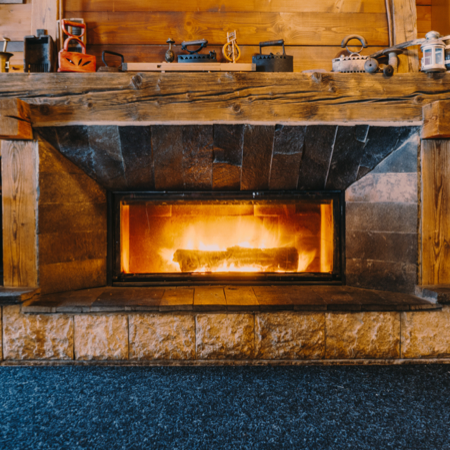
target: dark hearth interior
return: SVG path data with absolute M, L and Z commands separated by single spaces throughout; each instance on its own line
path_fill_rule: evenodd
M 346 284 L 358 287 L 405 292 L 413 292 L 417 276 L 417 167 L 418 129 L 413 127 L 335 126 L 308 126 L 197 125 L 193 126 L 80 126 L 39 128 L 38 134 L 104 188 L 119 195 L 137 192 L 160 192 L 159 206 L 171 210 L 170 193 L 195 192 L 201 193 L 228 192 L 227 201 L 233 201 L 232 192 L 250 192 L 250 198 L 278 193 L 345 192 L 345 205 L 339 206 L 347 221 L 344 233 L 344 216 L 333 217 L 334 224 L 341 224 L 325 240 L 336 243 L 329 258 L 335 263 L 327 268 L 320 262 L 321 246 L 316 244 L 316 254 L 301 270 L 286 270 L 286 262 L 268 263 L 257 272 L 299 272 L 333 275 L 328 280 L 346 280 Z M 217 258 L 230 259 L 230 248 L 238 247 L 242 258 L 249 257 L 238 246 L 247 239 L 236 238 L 225 244 L 198 241 L 195 245 L 187 240 L 185 233 L 176 243 L 161 237 L 161 231 L 170 224 L 181 231 L 193 224 L 177 222 L 177 216 L 153 218 L 152 226 L 147 225 L 157 205 L 141 205 L 141 219 L 138 206 L 127 209 L 126 240 L 117 225 L 122 211 L 123 226 L 124 205 L 115 208 L 109 222 L 117 223 L 109 258 L 113 259 L 109 281 L 148 280 L 148 273 L 173 273 L 215 272 L 218 266 Z M 298 237 L 294 235 L 288 244 L 287 230 L 277 224 L 276 235 L 285 234 L 276 247 L 291 247 Z M 176 269 L 161 269 L 161 253 L 168 246 L 172 252 L 168 260 L 176 263 Z M 150 265 L 149 259 L 128 251 L 134 247 L 159 254 Z M 146 249 L 141 246 L 159 234 L 162 245 Z M 271 218 L 258 217 L 266 232 L 270 221 L 279 223 L 281 215 Z M 324 224 L 311 233 L 324 242 Z M 208 214 L 231 221 L 230 216 L 217 210 Z M 296 255 L 312 251 L 309 244 L 302 249 L 297 244 Z M 123 242 L 134 242 L 126 247 L 128 262 L 123 262 Z M 218 251 L 212 270 L 209 252 Z M 224 233 L 216 225 L 217 237 Z M 138 222 L 145 225 L 140 232 Z M 234 228 L 230 221 L 230 234 Z M 259 216 L 252 211 L 252 218 Z M 204 228 L 200 233 L 208 235 Z M 205 257 L 210 260 L 205 266 Z

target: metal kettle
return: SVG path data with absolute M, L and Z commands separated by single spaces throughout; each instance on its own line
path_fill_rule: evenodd
M 9 71 L 9 61 L 13 54 L 11 53 L 6 52 L 8 43 L 10 39 L 3 37 L 4 44 L 2 53 L 1 51 L 0 54 L 0 73 L 5 73 Z

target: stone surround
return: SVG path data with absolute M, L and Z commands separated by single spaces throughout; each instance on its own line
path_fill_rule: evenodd
M 398 312 L 303 312 L 207 313 L 184 312 L 176 313 L 148 313 L 28 314 L 22 313 L 20 305 L 2 306 L 2 358 L 5 364 L 16 362 L 51 361 L 99 361 L 144 363 L 149 361 L 198 363 L 212 361 L 288 361 L 319 361 L 332 363 L 334 361 L 409 360 L 450 358 L 450 305 L 444 306 L 442 310 Z

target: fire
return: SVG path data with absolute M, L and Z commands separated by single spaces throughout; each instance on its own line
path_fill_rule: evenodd
M 138 204 L 121 208 L 121 246 L 122 272 L 127 273 L 236 273 L 262 273 L 332 272 L 333 236 L 332 204 L 307 205 L 306 211 L 298 210 L 295 204 L 262 206 L 250 205 L 181 205 L 169 206 Z

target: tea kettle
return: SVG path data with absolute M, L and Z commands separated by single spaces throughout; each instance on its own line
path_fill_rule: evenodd
M 6 37 L 3 37 L 4 44 L 3 46 L 3 50 L 0 54 L 0 73 L 5 73 L 9 71 L 9 59 L 14 55 L 11 53 L 6 52 L 8 43 L 10 39 Z

